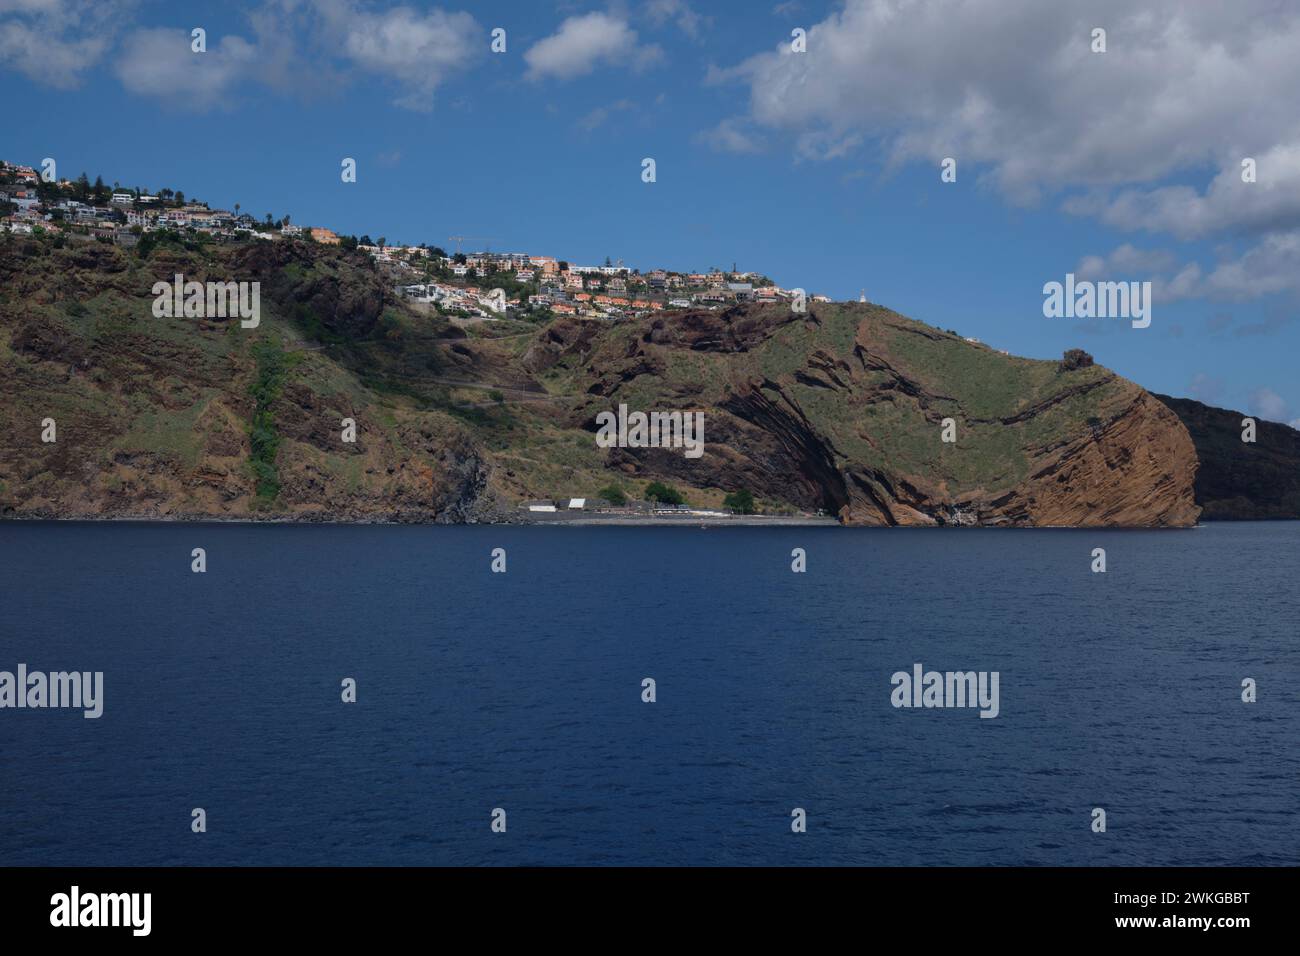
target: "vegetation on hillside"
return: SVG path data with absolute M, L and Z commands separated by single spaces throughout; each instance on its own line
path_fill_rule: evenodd
M 724 500 L 724 506 L 737 514 L 746 515 L 753 515 L 756 510 L 755 502 L 751 493 L 746 489 L 741 489 L 726 496 Z
M 659 481 L 649 483 L 644 493 L 645 500 L 656 501 L 662 504 L 676 506 L 686 504 L 686 499 L 679 490 Z
M 251 450 L 250 465 L 256 481 L 256 495 L 260 506 L 272 505 L 280 491 L 280 481 L 276 466 L 276 459 L 280 445 L 280 438 L 276 430 L 273 406 L 280 395 L 290 368 L 297 362 L 296 357 L 287 355 L 278 341 L 267 339 L 255 343 L 251 350 L 256 363 L 256 370 L 249 392 L 254 401 L 254 411 L 249 433 Z

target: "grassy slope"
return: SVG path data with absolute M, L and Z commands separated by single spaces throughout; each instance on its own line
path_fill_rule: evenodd
M 347 409 L 367 409 L 366 435 L 373 444 L 420 458 L 420 451 L 404 447 L 404 426 L 431 421 L 445 430 L 457 427 L 445 413 L 446 389 L 411 396 L 394 389 L 368 387 L 357 374 L 323 350 L 308 350 L 302 320 L 291 321 L 263 296 L 261 325 L 253 331 L 240 328 L 239 323 L 153 317 L 150 289 L 162 265 L 198 277 L 221 266 L 210 251 L 159 250 L 153 263 L 130 254 L 113 256 L 111 274 L 72 265 L 80 250 L 46 246 L 24 261 L 23 281 L 0 297 L 0 379 L 6 399 L 0 422 L 7 433 L 24 437 L 0 456 L 1 505 L 90 501 L 99 489 L 153 500 L 171 495 L 171 510 L 210 510 L 212 494 L 169 478 L 168 470 L 184 475 L 231 468 L 252 486 L 257 477 L 248 447 L 255 403 L 250 390 L 257 380 L 256 349 L 288 350 L 279 393 L 291 387 L 308 391 L 335 435 Z M 384 475 L 366 473 L 366 457 L 339 441 L 331 447 L 281 436 L 274 462 L 280 473 L 314 467 L 342 478 L 350 489 L 382 497 Z M 41 356 L 11 348 L 15 334 L 34 324 L 58 344 Z M 58 421 L 58 443 L 39 443 L 39 422 L 47 416 Z M 274 483 L 263 483 L 262 507 L 275 511 Z M 283 406 L 272 400 L 268 418 L 272 428 Z M 373 377 L 380 386 L 390 384 L 378 362 Z

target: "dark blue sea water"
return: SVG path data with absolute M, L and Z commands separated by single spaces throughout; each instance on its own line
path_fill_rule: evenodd
M 1089 531 L 278 526 L 0 523 L 0 670 L 103 670 L 106 711 L 98 721 L 74 711 L 0 709 L 0 865 L 223 864 L 1298 864 L 1300 852 L 1300 523 L 1220 524 L 1183 532 Z M 975 710 L 893 709 L 890 676 L 919 662 L 933 669 L 999 671 L 1001 716 L 981 720 Z M 358 680 L 358 703 L 340 702 L 341 678 Z M 506 548 L 508 573 L 490 573 L 490 551 Z M 1093 547 L 1107 549 L 1108 573 L 1090 573 Z M 793 547 L 807 549 L 808 573 L 790 572 Z M 208 573 L 190 572 L 192 548 L 206 548 Z M 1258 681 L 1258 704 L 1241 702 L 1242 678 Z M 793 807 L 807 809 L 808 833 L 791 833 Z M 207 810 L 208 833 L 190 832 L 193 807 Z M 1107 833 L 1090 831 L 1092 808 L 1107 810 Z M 641 702 L 642 678 L 657 680 L 657 702 Z M 490 832 L 495 807 L 507 810 L 507 833 Z

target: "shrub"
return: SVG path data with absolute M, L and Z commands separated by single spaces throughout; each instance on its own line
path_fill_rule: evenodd
M 598 496 L 616 507 L 621 507 L 625 505 L 627 501 L 626 495 L 621 488 L 615 485 L 610 485 L 598 492 Z
M 1059 371 L 1066 372 L 1091 366 L 1095 363 L 1094 358 L 1084 350 L 1078 348 L 1066 350 L 1059 365 Z
M 742 489 L 728 495 L 724 500 L 724 506 L 730 509 L 737 514 L 750 515 L 755 513 L 755 502 L 751 493 L 746 489 Z
M 678 505 L 685 504 L 686 500 L 678 490 L 656 480 L 648 485 L 644 495 L 647 500 L 655 500 L 668 505 Z

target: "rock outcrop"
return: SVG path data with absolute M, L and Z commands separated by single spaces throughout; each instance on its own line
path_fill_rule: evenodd
M 843 304 L 817 307 L 804 317 L 776 307 L 750 307 L 656 318 L 595 346 L 557 329 L 550 336 L 566 343 L 591 383 L 573 421 L 593 430 L 596 413 L 624 401 L 632 407 L 704 409 L 707 426 L 705 455 L 693 461 L 669 449 L 610 449 L 609 465 L 627 475 L 666 477 L 687 485 L 714 484 L 837 514 L 849 525 L 1190 526 L 1198 517 L 1192 489 L 1198 463 L 1190 438 L 1175 415 L 1141 388 L 1088 361 L 1050 363 L 1011 358 L 879 308 Z M 943 442 L 944 423 L 952 425 L 953 442 Z

